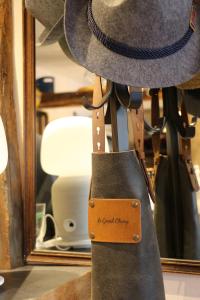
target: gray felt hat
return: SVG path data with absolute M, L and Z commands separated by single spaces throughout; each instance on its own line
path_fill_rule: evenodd
M 199 89 L 200 87 L 200 73 L 199 73 L 195 75 L 192 79 L 177 86 L 179 88 L 184 90 Z
M 52 44 L 58 42 L 61 48 L 67 57 L 75 62 L 74 58 L 71 54 L 64 35 L 64 0 L 25 0 L 25 4 L 27 9 L 31 14 L 35 18 L 46 27 L 46 28 L 40 36 L 38 42 L 37 40 L 37 45 L 43 46 Z
M 138 87 L 149 87 L 153 88 L 177 85 L 190 79 L 200 71 L 200 9 L 198 5 L 194 4 L 192 0 L 170 0 L 166 1 L 160 0 L 75 0 L 65 0 L 65 15 L 64 17 L 65 33 L 68 44 L 72 53 L 79 63 L 89 70 L 105 78 L 119 83 L 126 84 Z
M 45 30 L 42 33 L 39 38 L 39 42 L 38 44 L 42 45 L 46 45 L 51 44 L 59 40 L 63 35 L 63 24 L 64 4 L 64 0 L 25 0 L 25 4 L 27 9 L 31 14 L 34 17 L 41 23 L 45 26 Z

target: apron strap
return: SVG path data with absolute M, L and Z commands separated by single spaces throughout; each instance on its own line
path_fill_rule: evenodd
M 104 106 L 100 107 L 100 108 L 93 110 L 92 116 L 93 124 L 93 152 L 101 153 L 105 152 L 105 127 L 104 110 Z M 95 79 L 93 95 L 93 105 L 97 105 L 102 102 L 103 94 L 101 77 L 97 76 L 96 75 Z

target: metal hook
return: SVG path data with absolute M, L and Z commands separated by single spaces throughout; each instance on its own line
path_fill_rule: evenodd
M 154 127 L 150 125 L 147 121 L 145 121 L 144 126 L 144 128 L 147 134 L 152 135 L 156 133 L 161 133 L 164 129 L 166 125 L 166 118 L 164 117 L 162 118 L 160 118 L 159 121 L 160 124 L 158 126 Z
M 128 86 L 119 84 L 117 83 L 115 83 L 114 86 L 114 90 L 116 97 L 120 104 L 121 105 L 125 108 L 131 108 L 130 105 L 131 104 L 130 99 L 130 95 L 128 90 Z
M 180 115 L 179 116 L 178 101 L 179 93 L 177 92 L 177 88 L 173 87 L 174 88 L 164 88 L 162 89 L 164 101 L 169 101 L 166 103 L 170 104 L 165 109 L 165 113 L 164 113 L 167 120 L 170 118 L 180 135 L 184 138 L 193 138 L 195 135 L 195 127 L 191 124 L 187 124 L 185 123 L 184 116 Z M 170 99 L 170 101 L 167 100 Z
M 121 105 L 125 107 L 127 109 L 139 109 L 142 103 L 142 90 L 140 89 L 132 89 L 130 93 L 129 94 L 128 86 L 115 83 L 114 87 L 116 96 Z
M 91 110 L 100 109 L 109 99 L 113 91 L 113 83 L 110 81 L 108 81 L 108 88 L 106 94 L 103 96 L 102 101 L 99 105 L 95 106 L 91 104 L 90 103 L 90 102 L 86 96 L 82 97 L 85 99 L 83 99 L 85 103 L 83 105 L 86 109 Z

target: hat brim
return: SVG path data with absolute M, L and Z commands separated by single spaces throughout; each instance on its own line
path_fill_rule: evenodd
M 78 63 L 72 55 L 70 51 L 65 38 L 64 33 L 63 34 L 62 38 L 58 41 L 59 45 L 66 56 L 67 58 L 74 62 L 78 64 Z
M 63 25 L 64 20 L 64 16 L 61 16 L 60 18 L 52 28 L 48 29 L 46 28 L 39 37 L 39 38 L 36 44 L 38 46 L 43 46 L 50 45 L 58 41 L 64 34 L 64 27 L 63 29 L 64 23 Z
M 88 26 L 87 15 L 87 10 L 88 0 L 65 0 L 65 12 L 64 21 L 65 35 L 71 52 L 77 61 L 83 66 L 90 71 L 105 78 L 121 84 L 125 84 L 137 87 L 148 87 L 153 88 L 173 86 L 191 79 L 194 75 L 200 71 L 200 10 L 197 11 L 196 29 L 186 46 L 176 53 L 165 58 L 152 60 L 141 60 L 131 59 L 120 55 L 113 52 L 102 45 L 91 32 Z
M 198 89 L 200 88 L 200 73 L 199 73 L 196 75 L 190 80 L 177 86 L 178 88 L 183 90 Z

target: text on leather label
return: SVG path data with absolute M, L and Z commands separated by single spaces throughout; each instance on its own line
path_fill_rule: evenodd
M 141 201 L 137 199 L 98 199 L 94 198 L 89 200 L 88 217 L 88 223 L 89 235 L 92 241 L 97 242 L 122 243 L 131 243 L 135 244 L 140 242 L 142 238 L 141 221 Z

